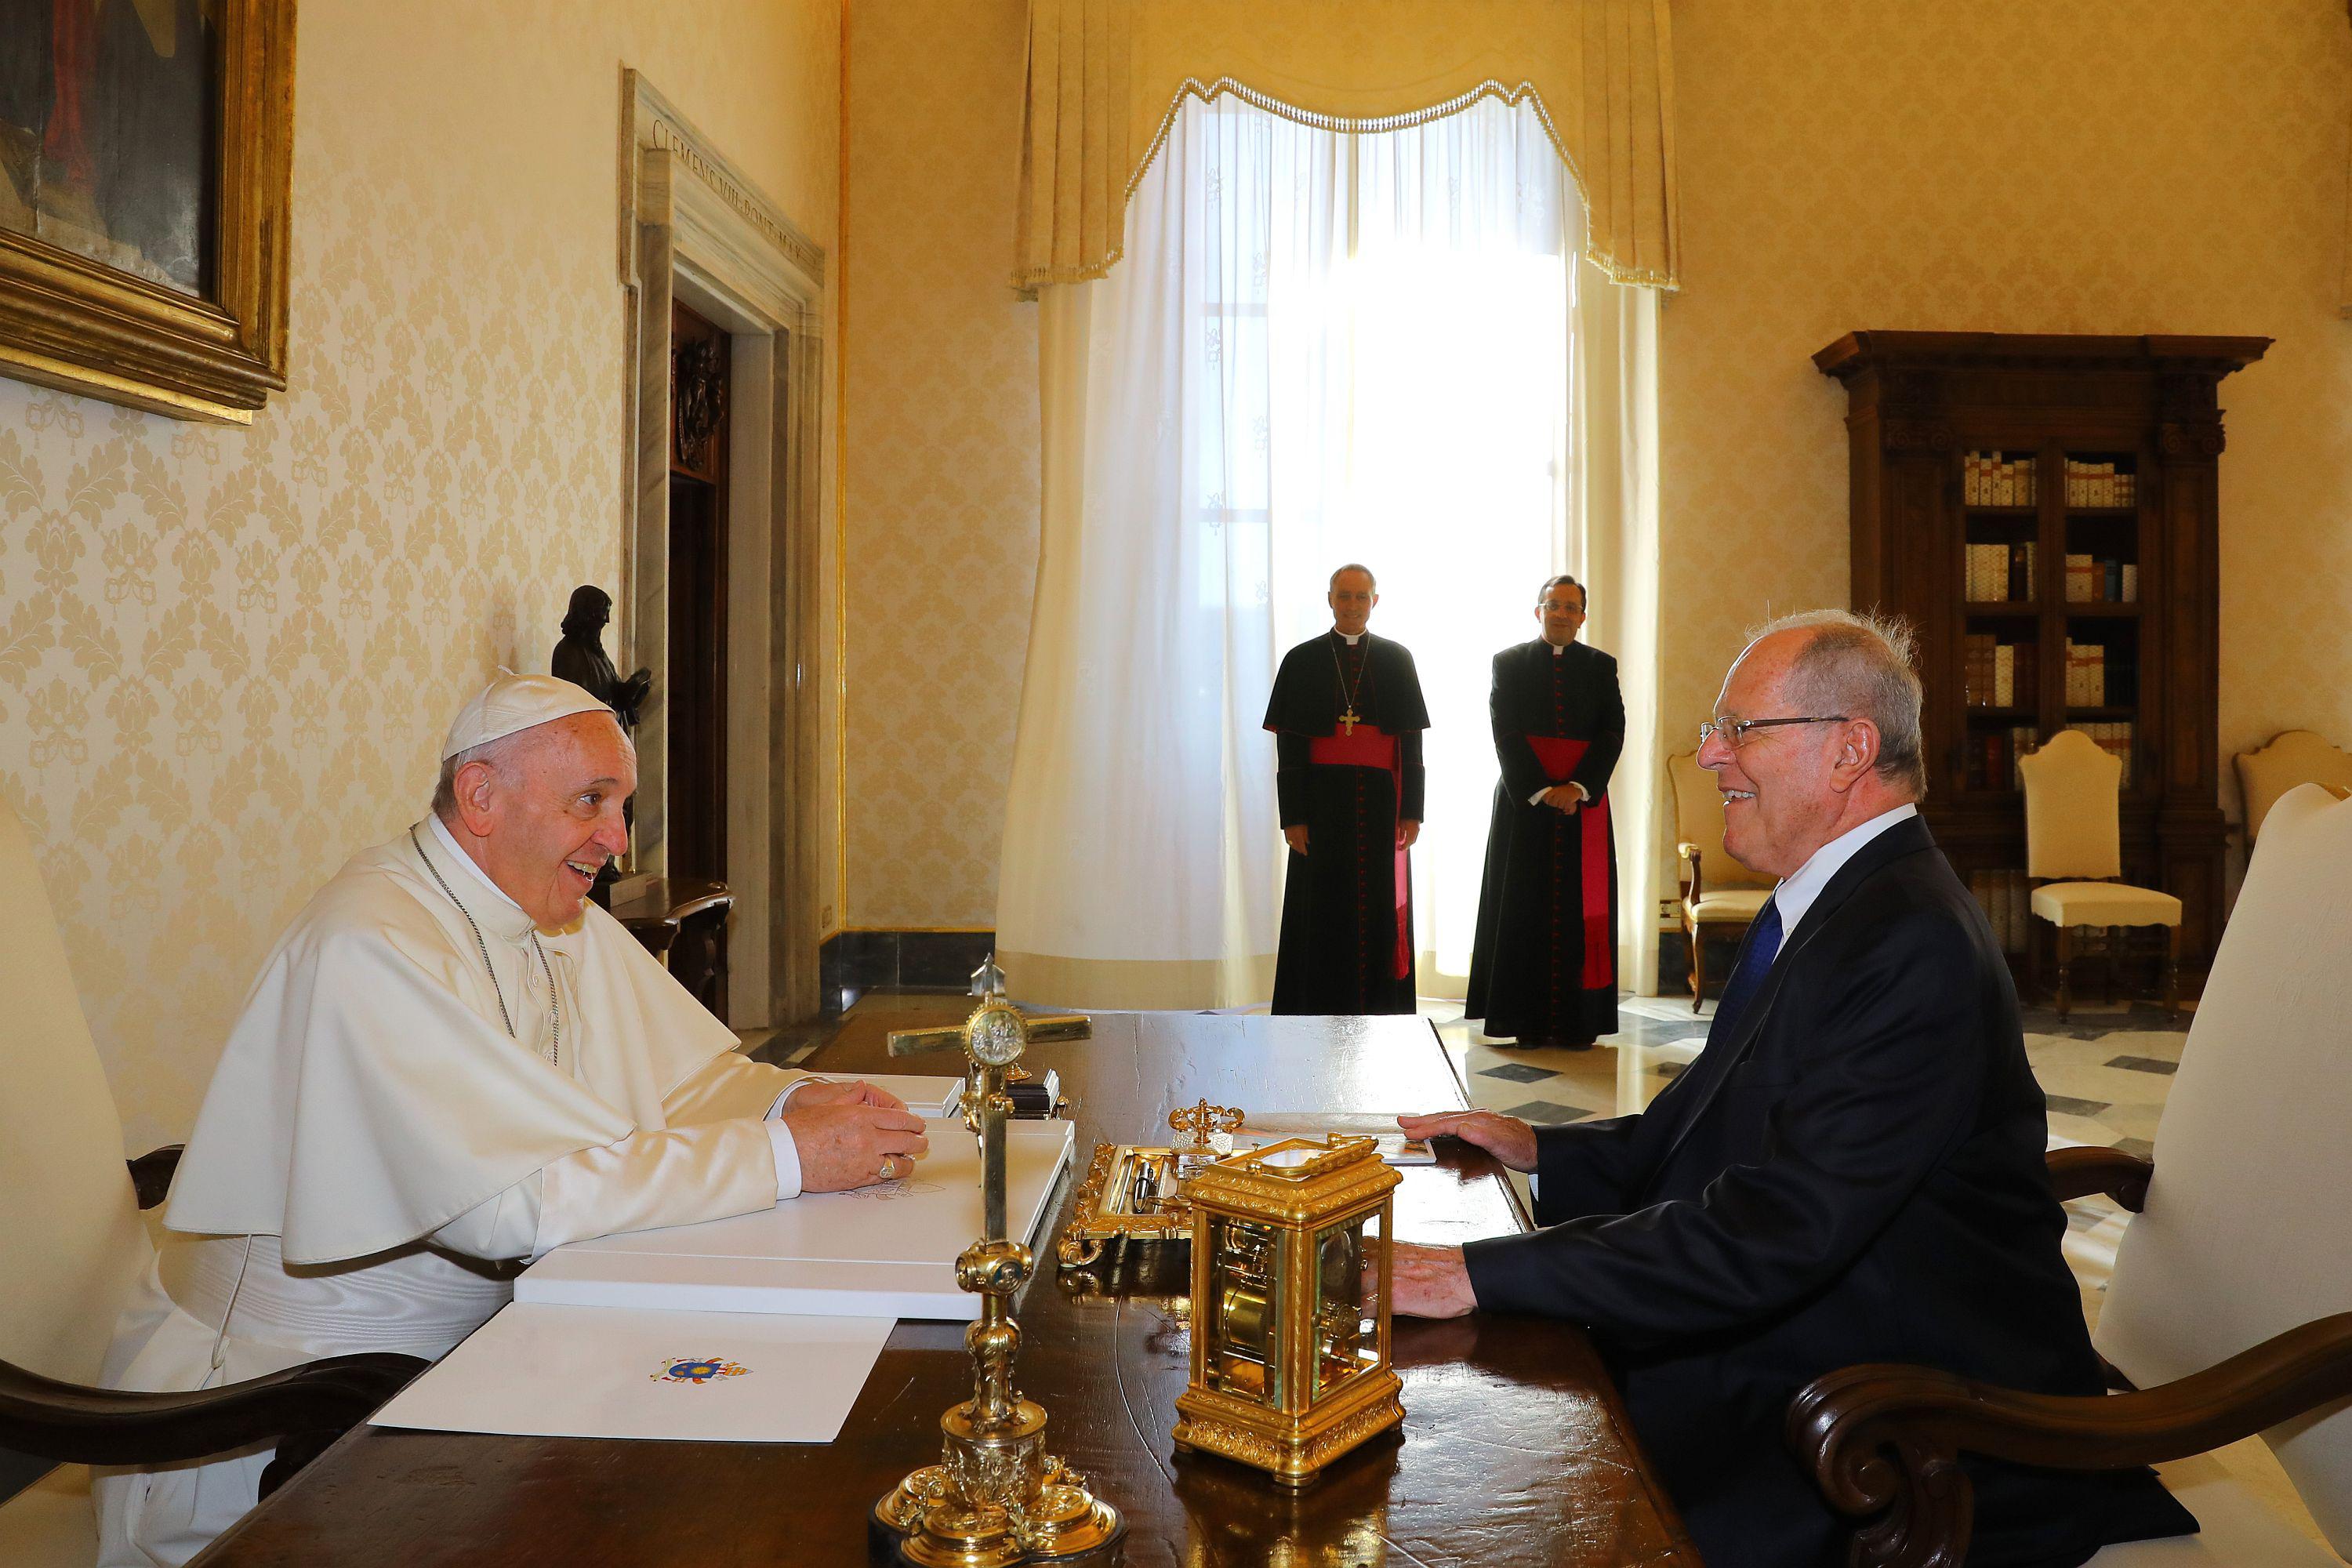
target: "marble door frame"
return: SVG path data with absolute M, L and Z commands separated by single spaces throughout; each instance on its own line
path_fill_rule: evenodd
M 729 883 L 737 894 L 730 936 L 730 1019 L 739 1030 L 795 1021 L 816 1013 L 820 742 L 817 691 L 822 479 L 823 248 L 809 239 L 635 69 L 623 69 L 620 266 L 625 290 L 630 363 L 619 668 L 652 668 L 655 689 L 642 716 L 634 868 L 658 873 L 665 868 L 670 335 L 673 300 L 681 300 L 731 334 L 727 717 Z

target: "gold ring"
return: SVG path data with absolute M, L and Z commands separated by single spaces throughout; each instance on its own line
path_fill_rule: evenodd
M 895 1156 L 886 1155 L 880 1163 L 879 1179 L 888 1180 L 893 1178 L 895 1168 Z

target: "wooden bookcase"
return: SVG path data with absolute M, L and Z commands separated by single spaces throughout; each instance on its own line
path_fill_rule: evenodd
M 2218 802 L 2218 464 L 2224 444 L 2218 385 L 2269 347 L 2264 337 L 2063 336 L 1868 331 L 1846 334 L 1813 356 L 1848 391 L 1853 605 L 1902 615 L 1919 631 L 1930 826 L 1964 880 L 1991 903 L 2013 958 L 2021 963 L 2040 933 L 2023 914 L 2024 822 L 2013 754 L 2066 727 L 2084 728 L 2128 759 L 2119 805 L 2125 879 L 2173 893 L 2183 900 L 2182 966 L 2202 970 L 2221 932 L 2225 826 Z M 1974 479 L 1978 460 L 2011 463 L 2011 489 L 1987 491 Z M 2002 643 L 2013 648 L 2008 689 L 1990 689 Z M 2032 489 L 2020 494 L 2013 476 L 2031 464 Z M 2006 572 L 1991 574 L 1990 546 L 2007 553 Z

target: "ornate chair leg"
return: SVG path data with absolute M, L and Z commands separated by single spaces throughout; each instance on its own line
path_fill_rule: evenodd
M 2112 1006 L 2117 999 L 2117 984 L 2116 970 L 2121 955 L 2124 933 L 2124 927 L 2108 926 L 2105 932 L 2105 1003 Z
M 2056 929 L 2055 942 L 2057 971 L 2056 1004 L 2058 1016 L 2063 1022 L 2068 1016 L 2071 1003 L 2070 988 L 2072 952 L 2072 929 L 2060 924 Z
M 2179 1013 L 2179 930 L 2178 925 L 2167 928 L 2164 984 L 2165 987 L 2165 1004 L 2168 1017 L 2177 1021 Z
M 1689 927 L 1690 967 L 1690 982 L 1693 1000 L 1692 1010 L 1695 1016 L 1701 1011 L 1704 994 L 1704 952 L 1703 928 L 1695 922 Z

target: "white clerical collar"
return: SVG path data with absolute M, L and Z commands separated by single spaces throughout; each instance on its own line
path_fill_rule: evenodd
M 1557 658 L 1563 656 L 1568 644 L 1558 644 L 1550 643 L 1549 637 L 1544 639 L 1549 647 L 1552 657 Z
M 528 914 L 488 874 L 471 856 L 463 851 L 436 812 L 428 812 L 426 820 L 431 833 L 461 869 L 471 876 L 479 885 L 515 912 Z
M 1772 898 L 1780 916 L 1784 940 L 1794 931 L 1833 875 L 1867 844 L 1890 828 L 1918 815 L 1916 805 L 1906 803 L 1856 826 L 1816 850 L 1800 869 L 1780 883 Z
M 1339 637 L 1350 647 L 1357 646 L 1365 633 L 1354 634 L 1349 634 L 1339 632 L 1335 626 L 1334 634 Z

